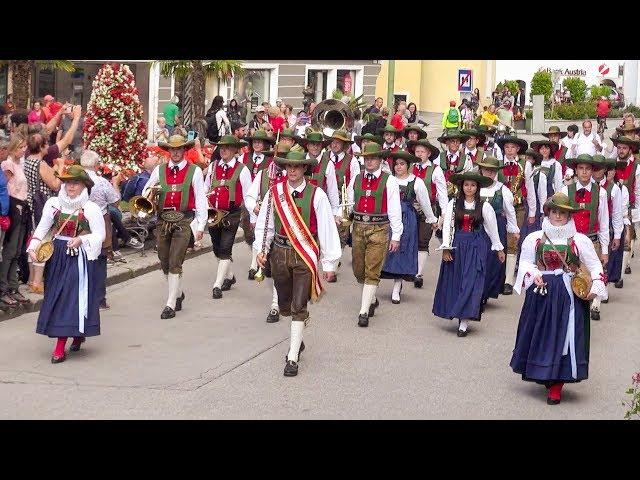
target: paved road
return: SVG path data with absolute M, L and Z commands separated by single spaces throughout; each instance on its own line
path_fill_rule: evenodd
M 620 405 L 633 372 L 640 370 L 640 317 L 633 311 L 640 273 L 625 277 L 624 290 L 611 289 L 611 303 L 604 305 L 603 320 L 593 324 L 590 380 L 567 388 L 562 405 L 547 407 L 543 387 L 521 381 L 508 367 L 522 298 L 515 295 L 489 305 L 481 324 L 473 324 L 467 338 L 457 338 L 455 323 L 433 317 L 430 313 L 439 260 L 431 257 L 423 290 L 405 284 L 403 303 L 394 306 L 390 301 L 391 282 L 385 281 L 379 290 L 381 305 L 367 330 L 356 326 L 360 292 L 351 273 L 348 248 L 337 284 L 330 284 L 323 302 L 311 307 L 312 322 L 305 335 L 306 350 L 303 354 L 298 377 L 288 379 L 281 375 L 288 346 L 289 321 L 266 325 L 265 321 L 271 294 L 268 284 L 258 285 L 247 280 L 248 248 L 242 243 L 235 246 L 238 283 L 220 301 L 209 298 L 216 265 L 211 254 L 186 262 L 187 297 L 183 312 L 172 321 L 158 318 L 165 299 L 165 285 L 158 271 L 109 288 L 110 311 L 102 315 L 102 336 L 88 340 L 80 353 L 69 354 L 66 363 L 50 364 L 51 340 L 35 333 L 36 312 L 0 323 L 0 418 L 113 419 L 242 419 L 329 419 L 621 419 L 625 409 Z M 640 271 L 640 262 L 634 261 L 636 272 Z

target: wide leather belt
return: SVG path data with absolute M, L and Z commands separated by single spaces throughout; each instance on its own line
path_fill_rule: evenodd
M 590 234 L 585 235 L 593 242 L 597 241 L 598 239 L 598 235 L 597 233 L 594 233 Z
M 380 224 L 389 223 L 389 219 L 387 214 L 370 214 L 353 212 L 353 218 L 354 222 L 364 223 L 371 224 Z
M 192 219 L 196 216 L 194 211 L 186 211 L 182 212 L 178 210 L 172 209 L 165 209 L 160 212 L 160 219 L 168 223 L 175 223 L 184 219 Z

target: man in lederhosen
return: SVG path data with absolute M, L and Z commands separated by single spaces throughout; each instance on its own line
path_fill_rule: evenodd
M 229 290 L 236 281 L 235 276 L 231 273 L 232 251 L 244 203 L 243 195 L 248 192 L 251 185 L 251 177 L 250 170 L 236 158 L 237 152 L 245 143 L 230 135 L 224 135 L 216 145 L 220 151 L 220 160 L 209 165 L 204 182 L 210 208 L 221 212 L 223 216 L 219 221 L 209 224 L 209 232 L 211 236 L 213 251 L 218 260 L 217 276 L 213 287 L 212 298 L 217 299 L 222 298 L 222 291 Z
M 332 208 L 325 193 L 319 188 L 306 181 L 304 174 L 307 166 L 316 164 L 316 159 L 306 157 L 304 152 L 291 150 L 284 158 L 276 156 L 275 162 L 286 169 L 287 180 L 275 183 L 270 189 L 261 206 L 256 225 L 255 249 L 262 249 L 263 231 L 267 232 L 267 246 L 274 240 L 270 255 L 271 271 L 278 294 L 278 299 L 281 315 L 292 317 L 290 343 L 284 370 L 284 376 L 297 376 L 299 356 L 304 349 L 303 330 L 310 320 L 306 304 L 310 301 L 317 301 L 323 293 L 318 264 L 322 262 L 323 274 L 327 282 L 335 273 L 335 266 L 341 254 L 340 243 Z M 265 268 L 267 260 L 266 252 L 258 255 L 258 264 Z
M 183 158 L 186 150 L 194 145 L 194 141 L 187 142 L 185 138 L 179 135 L 172 135 L 167 143 L 159 143 L 159 147 L 169 152 L 170 160 L 165 164 L 157 166 L 153 171 L 141 194 L 146 197 L 152 187 L 158 189 L 157 206 L 159 217 L 157 228 L 157 248 L 162 270 L 168 282 L 169 293 L 166 305 L 161 315 L 162 320 L 175 317 L 175 312 L 181 310 L 185 296 L 182 286 L 182 267 L 191 236 L 191 224 L 195 216 L 197 223 L 195 241 L 201 241 L 207 220 L 207 209 L 202 170 Z

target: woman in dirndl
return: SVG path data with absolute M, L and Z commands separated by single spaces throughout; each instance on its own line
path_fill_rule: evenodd
M 100 254 L 105 235 L 105 223 L 100 208 L 89 200 L 89 189 L 95 184 L 80 165 L 71 165 L 58 175 L 63 184 L 58 196 L 47 199 L 42 216 L 27 250 L 31 258 L 35 261 L 37 250 L 51 229 L 53 233 L 53 254 L 45 265 L 45 290 L 43 303 L 38 318 L 36 332 L 57 339 L 51 359 L 51 363 L 60 363 L 66 359 L 65 348 L 68 337 L 74 337 L 69 351 L 78 351 L 85 338 L 100 335 L 100 316 L 99 312 L 100 292 L 104 282 L 96 270 L 97 259 Z
M 403 229 L 399 249 L 395 252 L 388 252 L 381 273 L 381 278 L 390 278 L 395 280 L 391 298 L 393 304 L 399 304 L 403 280 L 413 282 L 418 271 L 418 214 L 414 205 L 418 204 L 426 217 L 426 223 L 431 224 L 432 228 L 437 227 L 438 220 L 433 213 L 428 192 L 424 182 L 411 173 L 412 162 L 420 162 L 419 158 L 404 150 L 400 150 L 396 152 L 390 152 L 386 155 L 392 159 L 395 176 L 399 184 Z
M 432 312 L 437 316 L 450 319 L 458 318 L 459 322 L 457 335 L 464 338 L 467 334 L 468 321 L 481 321 L 481 305 L 487 268 L 487 256 L 491 251 L 495 251 L 501 262 L 505 261 L 504 247 L 499 238 L 495 212 L 489 203 L 480 201 L 480 188 L 490 186 L 492 180 L 473 172 L 451 175 L 450 180 L 458 187 L 458 193 L 448 204 L 443 223 L 443 243 L 438 249 L 443 251 L 441 266 L 435 294 Z M 486 240 L 486 234 L 491 239 L 491 246 Z
M 597 297 L 606 298 L 606 290 L 602 265 L 590 239 L 577 231 L 571 215 L 576 211 L 565 194 L 558 192 L 553 195 L 544 206 L 546 216 L 543 220 L 541 230 L 530 234 L 523 242 L 517 278 L 514 290 L 520 294 L 523 287 L 527 294 L 521 311 L 514 349 L 510 365 L 514 372 L 522 375 L 523 380 L 543 384 L 548 388 L 547 403 L 553 405 L 560 403 L 562 387 L 566 383 L 576 383 L 588 378 L 589 348 L 589 301 Z M 581 268 L 588 270 L 592 284 L 586 300 L 575 295 L 571 283 L 574 273 Z

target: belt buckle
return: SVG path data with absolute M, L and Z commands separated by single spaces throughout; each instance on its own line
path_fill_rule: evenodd
M 173 207 L 167 207 L 163 208 L 163 211 L 173 211 L 177 210 L 177 208 L 172 206 Z
M 171 184 L 170 189 L 171 192 L 177 192 L 178 190 L 178 185 L 176 184 Z
M 369 215 L 363 215 L 362 218 L 363 222 L 369 222 L 371 218 Z
M 586 203 L 579 203 L 578 205 L 580 210 L 581 208 L 582 210 L 586 209 Z

